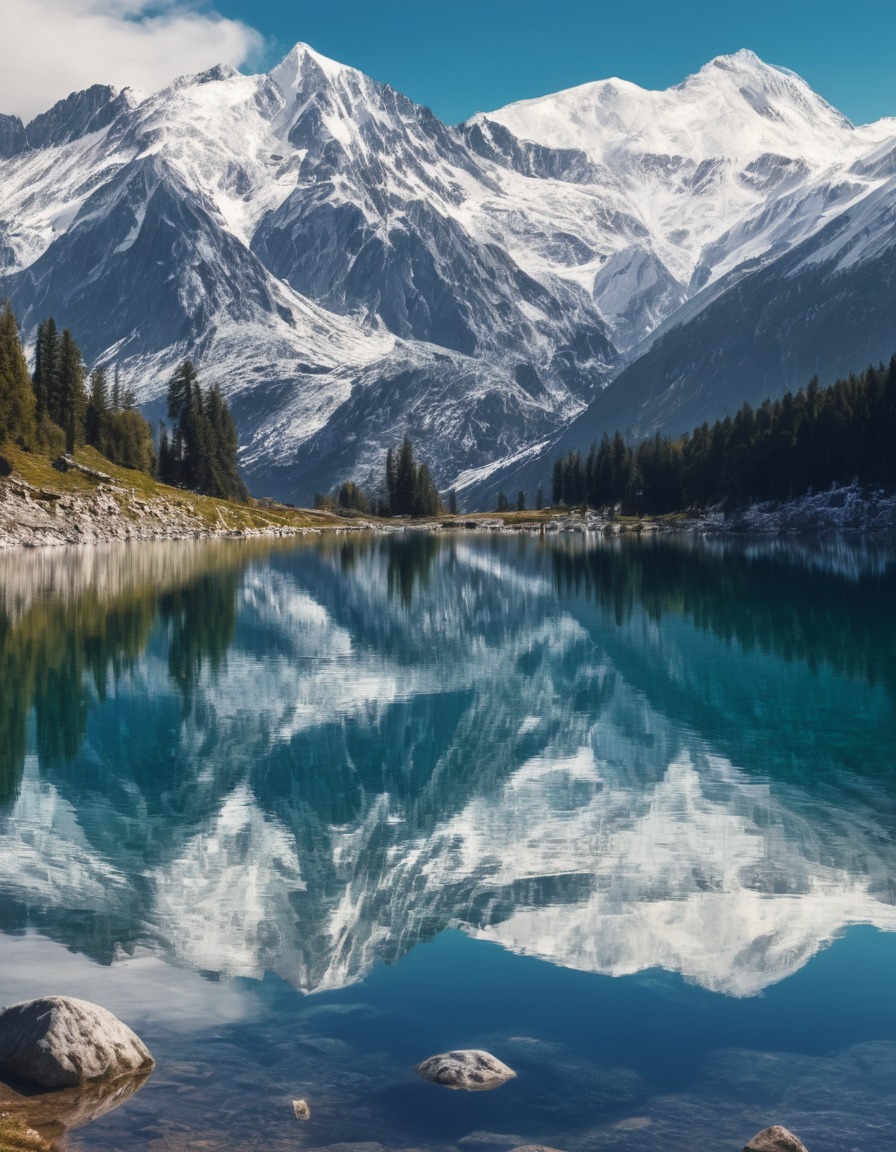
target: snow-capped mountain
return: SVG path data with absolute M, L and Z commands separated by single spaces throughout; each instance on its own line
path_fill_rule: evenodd
M 674 89 L 652 93 L 620 80 L 603 81 L 488 113 L 452 128 L 387 86 L 298 44 L 269 75 L 245 76 L 223 66 L 149 95 L 97 86 L 61 102 L 26 126 L 12 117 L 0 117 L 0 294 L 9 295 L 29 335 L 48 313 L 75 330 L 91 363 L 115 359 L 146 404 L 160 398 L 174 363 L 189 354 L 230 396 L 240 428 L 243 464 L 255 489 L 303 500 L 351 474 L 362 479 L 380 466 L 385 447 L 409 428 L 443 484 L 480 484 L 497 465 L 551 443 L 630 362 L 637 364 L 655 338 L 724 299 L 757 264 L 769 276 L 786 256 L 824 234 L 849 235 L 850 278 L 889 248 L 893 234 L 888 188 L 896 154 L 896 120 L 855 128 L 792 73 L 765 64 L 749 51 L 716 59 Z M 806 268 L 825 260 L 823 244 Z

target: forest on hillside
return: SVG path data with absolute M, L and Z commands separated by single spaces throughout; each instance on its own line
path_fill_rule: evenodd
M 555 505 L 588 505 L 595 508 L 620 506 L 625 513 L 660 514 L 721 504 L 731 509 L 755 502 L 789 499 L 851 482 L 878 489 L 896 492 L 896 355 L 889 361 L 821 388 L 816 377 L 805 388 L 755 408 L 746 402 L 734 415 L 675 438 L 657 434 L 632 447 L 619 431 L 592 444 L 585 458 L 576 449 L 554 460 L 551 497 Z
M 185 360 L 173 375 L 167 389 L 167 413 L 172 428 L 161 427 L 157 455 L 151 425 L 137 409 L 135 396 L 121 385 L 117 368 L 109 381 L 106 367 L 100 364 L 88 375 L 79 346 L 69 328 L 60 332 L 53 317 L 39 323 L 34 354 L 34 371 L 30 374 L 16 318 L 8 301 L 0 311 L 0 444 L 9 440 L 24 449 L 54 455 L 73 452 L 82 445 L 90 445 L 115 464 L 153 474 L 163 482 L 224 499 L 246 501 L 249 495 L 237 469 L 237 433 L 230 411 L 217 385 L 203 390 L 192 362 Z

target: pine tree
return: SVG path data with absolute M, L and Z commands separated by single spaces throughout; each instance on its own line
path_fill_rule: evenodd
M 413 515 L 414 510 L 417 470 L 410 436 L 406 433 L 401 444 L 395 464 L 395 494 L 392 503 L 393 515 Z
M 520 489 L 518 493 L 516 504 L 516 510 L 520 512 L 525 511 L 526 505 L 526 498 L 524 490 Z
M 163 483 L 171 485 L 177 485 L 180 479 L 167 428 L 164 422 L 160 422 L 159 439 L 159 448 L 157 462 L 157 473 L 159 480 Z
M 97 367 L 90 376 L 90 386 L 85 418 L 85 438 L 87 443 L 95 447 L 101 452 L 108 455 L 106 440 L 110 413 L 107 390 L 105 371 L 102 367 Z
M 412 515 L 425 517 L 438 515 L 441 510 L 441 501 L 438 490 L 432 478 L 429 468 L 425 463 L 421 463 L 417 469 L 414 488 L 414 502 L 412 508 Z
M 564 486 L 564 464 L 562 458 L 558 457 L 554 462 L 552 473 L 552 506 L 556 507 L 561 505 L 564 501 L 565 497 Z
M 167 413 L 173 429 L 170 439 L 165 433 L 164 444 L 160 438 L 159 476 L 165 483 L 178 484 L 209 495 L 244 502 L 248 499 L 248 492 L 237 468 L 238 437 L 230 410 L 219 388 L 215 386 L 204 394 L 192 361 L 185 360 L 172 376 L 167 389 Z M 121 404 L 127 404 L 127 395 L 121 397 Z
M 13 439 L 25 447 L 30 447 L 34 440 L 36 427 L 35 414 L 35 399 L 20 339 L 17 322 L 8 300 L 0 312 L 0 442 L 6 439 Z
M 48 419 L 61 426 L 62 418 L 59 390 L 60 339 L 55 320 L 51 317 L 39 323 L 37 338 L 33 384 L 36 401 L 36 418 L 39 425 Z
M 389 515 L 396 515 L 395 507 L 396 497 L 396 474 L 394 453 L 391 447 L 387 451 L 385 470 L 386 496 Z
M 210 483 L 207 490 L 209 494 L 240 502 L 247 502 L 249 494 L 237 468 L 238 435 L 229 408 L 216 384 L 205 395 L 205 413 L 208 425 L 207 432 L 209 439 L 209 473 Z
M 58 397 L 58 412 L 61 419 L 57 420 L 65 434 L 65 449 L 68 454 L 73 453 L 77 445 L 83 442 L 86 405 L 86 396 L 84 388 L 84 367 L 80 351 L 70 330 L 63 329 L 59 347 Z

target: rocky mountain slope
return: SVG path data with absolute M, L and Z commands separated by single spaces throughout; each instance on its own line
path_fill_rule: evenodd
M 384 449 L 408 427 L 442 483 L 485 492 L 497 467 L 551 444 L 577 416 L 590 429 L 613 377 L 624 428 L 673 421 L 720 399 L 722 386 L 698 373 L 697 357 L 718 340 L 732 307 L 743 326 L 753 328 L 770 291 L 782 297 L 791 328 L 807 317 L 799 287 L 805 281 L 859 313 L 894 234 L 888 187 L 896 171 L 896 121 L 855 128 L 797 77 L 746 52 L 717 59 L 668 92 L 648 92 L 618 79 L 599 82 L 448 126 L 392 89 L 299 45 L 269 75 L 243 76 L 223 66 L 150 95 L 97 86 L 61 102 L 29 124 L 0 117 L 0 295 L 9 295 L 29 335 L 48 313 L 76 331 L 90 362 L 116 362 L 146 405 L 160 399 L 173 364 L 188 354 L 226 391 L 239 422 L 243 465 L 255 491 L 304 500 L 351 474 L 362 479 L 380 468 Z M 742 399 L 743 357 L 725 351 L 718 359 L 727 395 Z M 760 333 L 756 340 L 767 362 L 763 378 L 777 384 L 778 343 Z M 650 370 L 649 347 L 659 333 L 678 367 Z M 857 320 L 847 354 L 866 358 L 872 344 Z M 689 401 L 668 404 L 667 382 Z M 806 355 L 791 356 L 792 375 L 802 373 Z M 749 301 L 735 294 L 747 282 L 756 286 Z M 718 317 L 707 329 L 693 328 L 705 314 Z

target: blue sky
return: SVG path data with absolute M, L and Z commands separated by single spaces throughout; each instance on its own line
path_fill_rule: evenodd
M 616 74 L 646 87 L 668 87 L 716 55 L 750 47 L 768 62 L 789 66 L 857 123 L 896 113 L 896 0 L 615 0 L 342 0 L 220 0 L 214 5 L 223 15 L 244 21 L 260 31 L 266 40 L 265 56 L 269 63 L 298 40 L 389 83 L 450 122 L 513 101 Z
M 896 113 L 896 0 L 615 0 L 332 0 L 0 0 L 0 111 L 30 118 L 72 92 L 98 82 L 154 91 L 179 76 L 226 61 L 251 72 L 272 66 L 298 40 L 390 84 L 451 123 L 510 102 L 615 75 L 651 88 L 673 85 L 716 55 L 750 47 L 770 63 L 785 65 L 800 73 L 819 92 L 857 123 Z

